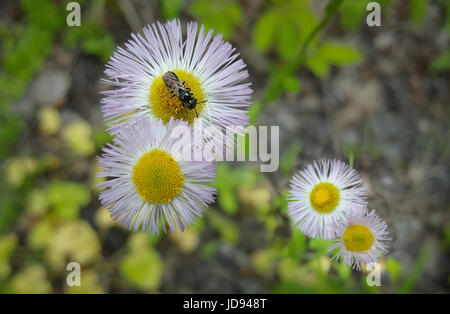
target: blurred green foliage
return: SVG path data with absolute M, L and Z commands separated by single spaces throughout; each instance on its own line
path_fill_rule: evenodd
M 196 254 L 205 259 L 213 259 L 223 247 L 243 247 L 250 231 L 241 229 L 241 221 L 248 219 L 263 232 L 255 247 L 245 249 L 251 256 L 252 269 L 270 286 L 269 290 L 277 293 L 354 292 L 377 293 L 380 289 L 367 287 L 364 274 L 358 274 L 343 264 L 331 261 L 330 254 L 325 254 L 331 242 L 322 240 L 309 240 L 296 228 L 290 228 L 287 212 L 287 190 L 280 190 L 255 167 L 232 167 L 222 162 L 217 169 L 218 202 L 193 227 L 182 234 L 151 236 L 141 233 L 132 234 L 120 228 L 97 202 L 98 190 L 94 173 L 99 169 L 93 157 L 112 138 L 102 127 L 94 128 L 82 119 L 63 121 L 58 108 L 42 108 L 36 115 L 40 131 L 27 136 L 39 138 L 38 149 L 15 144 L 24 131 L 32 132 L 29 124 L 13 108 L 12 104 L 24 94 L 34 76 L 41 70 L 57 43 L 75 55 L 81 53 L 90 57 L 99 64 L 103 64 L 113 53 L 116 43 L 114 36 L 105 24 L 106 1 L 78 1 L 82 6 L 82 27 L 65 27 L 65 1 L 41 0 L 20 0 L 20 15 L 11 25 L 0 21 L 1 58 L 0 89 L 0 260 L 0 292 L 17 293 L 96 293 L 120 291 L 160 292 L 165 272 L 173 271 L 166 264 L 170 257 L 160 253 L 165 247 L 175 247 L 178 255 Z M 224 35 L 225 40 L 250 35 L 254 50 L 269 59 L 267 78 L 270 84 L 264 94 L 252 104 L 250 115 L 252 123 L 257 124 L 259 114 L 267 103 L 276 101 L 286 93 L 301 93 L 300 70 L 304 68 L 319 80 L 327 80 L 333 67 L 351 66 L 364 61 L 364 53 L 349 43 L 327 39 L 323 32 L 335 17 L 340 32 L 350 32 L 360 28 L 365 19 L 367 1 L 333 0 L 324 12 L 317 12 L 308 0 L 274 0 L 260 1 L 259 14 L 249 21 L 241 1 L 175 0 L 161 0 L 158 7 L 163 20 L 188 14 L 200 23 Z M 422 274 L 428 252 L 425 246 L 410 273 L 406 273 L 399 261 L 388 256 L 383 271 L 388 274 L 389 285 L 401 293 L 411 292 Z M 302 152 L 302 141 L 285 148 L 280 163 L 282 180 L 287 181 Z M 82 287 L 67 287 L 63 285 L 66 262 L 76 260 L 83 264 Z M 426 16 L 427 1 L 411 0 L 408 7 L 411 28 L 420 29 Z M 382 154 L 381 147 L 364 143 L 344 146 L 343 152 L 352 162 L 366 152 L 378 157 Z M 429 69 L 437 75 L 450 69 L 449 51 L 442 51 L 431 64 Z M 446 28 L 450 33 L 450 6 L 448 1 L 441 1 L 446 11 Z M 395 0 L 382 0 L 383 14 L 388 14 Z M 447 227 L 443 243 L 448 249 L 450 234 Z M 115 249 L 109 249 L 108 237 L 119 243 Z M 85 166 L 92 175 L 87 178 Z M 247 153 L 249 143 L 244 143 Z
M 373 0 L 361 0 L 355 1 L 349 0 L 345 0 L 341 6 L 339 10 L 339 19 L 340 25 L 344 31 L 353 31 L 360 27 L 362 23 L 365 23 L 368 12 L 367 9 L 367 5 Z M 392 4 L 396 0 L 379 0 L 375 2 L 380 4 L 381 9 L 382 13 L 382 19 L 387 15 Z
M 175 18 L 179 15 L 179 13 L 184 1 L 182 0 L 161 0 L 160 3 L 161 11 L 161 15 L 164 19 L 169 20 Z
M 232 1 L 210 0 L 195 0 L 188 9 L 189 13 L 196 18 L 199 23 L 205 25 L 206 31 L 213 28 L 215 32 L 222 34 L 225 40 L 229 38 L 234 32 L 235 28 L 241 26 L 243 22 L 242 8 L 238 1 L 230 0 Z

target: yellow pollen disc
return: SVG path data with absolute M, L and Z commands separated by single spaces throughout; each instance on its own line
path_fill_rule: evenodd
M 143 201 L 148 201 L 154 203 L 163 203 L 170 202 L 173 198 L 179 194 L 183 186 L 184 180 L 177 162 L 168 154 L 157 149 L 147 153 L 140 158 L 133 170 L 133 181 L 139 194 Z
M 310 194 L 310 201 L 313 208 L 320 213 L 327 213 L 331 212 L 335 209 L 339 202 L 339 191 L 333 184 L 329 183 L 318 183 L 313 189 Z
M 363 225 L 351 225 L 345 230 L 343 237 L 343 242 L 348 251 L 355 252 L 360 252 L 369 250 L 372 246 L 374 239 L 373 235 L 369 228 Z
M 197 100 L 197 104 L 196 108 L 191 110 L 183 106 L 177 96 L 171 97 L 174 96 L 167 91 L 167 87 L 162 79 L 163 73 L 154 80 L 150 87 L 149 99 L 152 112 L 166 124 L 172 116 L 176 120 L 183 120 L 192 125 L 197 116 L 195 110 L 199 116 L 206 103 L 199 103 L 205 100 L 205 97 L 199 80 L 191 74 L 183 70 L 172 70 L 178 77 L 181 84 L 185 81 L 184 87 L 190 88 L 193 95 Z

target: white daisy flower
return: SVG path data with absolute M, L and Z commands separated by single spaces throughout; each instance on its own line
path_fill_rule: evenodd
M 338 160 L 332 160 L 324 159 L 308 165 L 305 169 L 294 175 L 290 183 L 288 211 L 292 218 L 294 224 L 304 233 L 309 236 L 314 238 L 318 237 L 328 240 L 333 239 L 335 235 L 333 224 L 344 220 L 351 208 L 363 208 L 367 205 L 366 198 L 366 193 L 362 185 L 362 180 L 356 171 L 343 162 Z
M 165 125 L 171 118 L 187 121 L 192 128 L 203 130 L 210 126 L 222 130 L 228 126 L 246 126 L 249 120 L 246 109 L 250 104 L 251 89 L 249 83 L 242 83 L 248 76 L 245 63 L 238 56 L 231 44 L 224 42 L 221 34 L 213 36 L 213 29 L 205 34 L 205 26 L 198 27 L 197 23 L 191 22 L 187 24 L 186 36 L 184 40 L 179 20 L 173 20 L 163 24 L 158 22 L 145 27 L 142 34 L 132 34 L 130 40 L 125 44 L 125 48 L 118 48 L 108 63 L 105 72 L 108 79 L 102 80 L 115 88 L 102 93 L 106 96 L 102 100 L 102 112 L 112 132 L 123 122 L 132 117 L 147 116 L 154 120 L 162 119 Z M 178 96 L 166 83 L 168 78 L 177 79 L 196 101 L 196 106 L 190 109 L 187 102 L 183 103 Z M 165 82 L 162 78 L 166 74 Z
M 186 122 L 171 119 L 165 126 L 162 121 L 152 121 L 146 117 L 142 117 L 129 123 L 123 124 L 118 130 L 112 144 L 108 144 L 103 149 L 103 155 L 99 158 L 99 166 L 103 171 L 97 173 L 97 177 L 107 177 L 106 181 L 97 185 L 104 190 L 100 192 L 99 198 L 101 202 L 109 211 L 113 219 L 131 230 L 136 231 L 140 228 L 151 233 L 159 233 L 161 223 L 165 233 L 167 222 L 172 232 L 182 231 L 188 226 L 195 222 L 209 204 L 215 200 L 216 188 L 204 184 L 215 181 L 215 171 L 216 167 L 213 162 L 201 161 L 185 161 L 191 158 L 182 154 L 195 154 L 195 147 L 190 151 L 176 152 L 175 146 L 178 140 L 171 132 L 178 126 L 182 126 L 190 130 Z
M 327 253 L 331 252 L 337 249 L 339 250 L 331 259 L 341 260 L 349 266 L 355 269 L 360 270 L 363 265 L 378 261 L 379 257 L 387 253 L 388 249 L 385 241 L 389 240 L 386 222 L 378 216 L 373 209 L 369 214 L 367 209 L 361 210 L 357 210 L 353 211 L 346 221 L 337 224 L 336 229 L 337 237 L 334 244 L 331 245 Z

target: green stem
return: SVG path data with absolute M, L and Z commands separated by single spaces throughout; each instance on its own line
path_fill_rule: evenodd
M 354 151 L 350 152 L 348 157 L 349 159 L 349 164 L 350 168 L 353 168 L 354 162 L 354 152 L 352 152 Z

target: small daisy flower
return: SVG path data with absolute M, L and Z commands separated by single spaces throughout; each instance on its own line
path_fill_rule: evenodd
M 191 22 L 187 24 L 186 36 L 184 40 L 179 20 L 173 20 L 163 24 L 158 22 L 145 27 L 142 34 L 132 34 L 124 48 L 119 47 L 108 63 L 105 72 L 107 79 L 102 80 L 115 88 L 102 93 L 106 96 L 102 100 L 102 112 L 113 134 L 116 127 L 130 118 L 147 116 L 154 120 L 161 120 L 166 124 L 172 119 L 186 121 L 193 129 L 205 129 L 209 126 L 223 129 L 227 126 L 247 126 L 249 119 L 245 109 L 250 105 L 251 83 L 242 83 L 248 76 L 245 63 L 238 56 L 231 44 L 224 42 L 221 35 L 213 36 L 213 29 L 206 33 L 204 26 L 198 27 L 197 23 Z M 196 99 L 197 103 L 194 109 L 181 102 L 178 96 L 164 81 L 174 82 L 174 77 Z
M 334 244 L 331 245 L 327 253 L 331 252 L 337 249 L 339 250 L 332 259 L 341 260 L 349 266 L 355 269 L 360 270 L 362 266 L 374 262 L 378 262 L 378 258 L 382 255 L 387 253 L 388 249 L 385 241 L 389 240 L 386 222 L 378 216 L 374 209 L 369 213 L 367 209 L 361 210 L 357 210 L 353 211 L 346 221 L 337 224 L 336 229 L 337 237 Z
M 314 162 L 298 173 L 291 179 L 288 200 L 288 211 L 292 218 L 294 223 L 302 232 L 311 237 L 315 238 L 317 237 L 329 240 L 334 238 L 335 232 L 333 226 L 336 222 L 343 221 L 346 217 L 350 208 L 363 208 L 367 205 L 366 198 L 366 193 L 362 185 L 362 180 L 356 171 L 343 162 L 338 160 L 333 160 L 323 159 L 318 162 Z
M 127 124 L 123 124 L 118 130 L 112 144 L 108 144 L 103 150 L 103 155 L 98 158 L 100 167 L 103 171 L 97 172 L 97 177 L 106 177 L 107 181 L 97 184 L 102 190 L 99 196 L 100 201 L 108 210 L 113 219 L 131 230 L 136 231 L 142 226 L 142 230 L 158 234 L 160 223 L 166 233 L 166 222 L 173 232 L 182 231 L 188 226 L 195 222 L 209 204 L 214 201 L 216 189 L 203 183 L 215 181 L 215 166 L 213 162 L 201 161 L 185 161 L 190 159 L 181 153 L 173 153 L 178 139 L 170 133 L 178 126 L 183 126 L 189 130 L 186 122 L 171 119 L 165 126 L 162 121 L 152 121 L 146 117 L 142 117 Z M 185 149 L 185 154 L 195 153 L 193 147 L 189 153 Z

